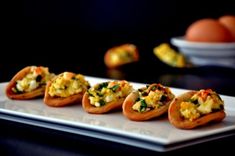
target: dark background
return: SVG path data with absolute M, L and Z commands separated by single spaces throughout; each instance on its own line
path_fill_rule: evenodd
M 220 93 L 230 95 L 234 95 L 234 70 L 230 69 L 205 67 L 186 69 L 179 69 L 173 68 L 159 61 L 153 54 L 153 48 L 161 43 L 165 42 L 169 43 L 172 37 L 184 35 L 185 31 L 190 24 L 195 21 L 202 18 L 217 18 L 223 15 L 231 14 L 235 15 L 235 0 L 214 1 L 204 0 L 179 1 L 173 0 L 67 0 L 20 0 L 18 1 L 8 1 L 6 7 L 3 5 L 2 32 L 2 44 L 1 51 L 2 57 L 0 65 L 1 74 L 0 81 L 9 81 L 14 74 L 27 65 L 42 65 L 50 67 L 51 71 L 58 73 L 68 70 L 93 76 L 114 78 L 147 83 L 159 82 L 169 86 L 190 89 L 198 89 L 208 87 L 215 89 Z M 104 66 L 103 58 L 106 51 L 110 48 L 125 43 L 133 43 L 138 47 L 140 55 L 140 61 L 123 67 L 117 70 L 109 70 Z
M 235 14 L 235 2 L 232 0 L 215 1 L 203 0 L 194 0 L 182 2 L 174 0 L 23 0 L 11 1 L 3 15 L 6 18 L 1 23 L 5 26 L 2 30 L 4 34 L 3 39 L 4 48 L 1 53 L 11 56 L 12 52 L 17 52 L 17 63 L 27 62 L 32 63 L 70 63 L 76 65 L 93 62 L 103 63 L 103 56 L 105 52 L 110 47 L 124 43 L 132 43 L 137 45 L 140 50 L 141 58 L 148 60 L 148 57 L 153 57 L 152 49 L 163 42 L 169 42 L 171 37 L 182 36 L 189 25 L 196 20 L 202 18 L 217 18 L 222 15 L 229 14 Z
M 7 5 L 2 5 L 1 32 L 1 39 L 0 82 L 8 81 L 21 69 L 27 65 L 42 65 L 50 67 L 50 71 L 57 73 L 68 71 L 79 72 L 86 75 L 122 79 L 145 83 L 154 83 L 159 82 L 165 85 L 178 88 L 193 89 L 211 88 L 222 94 L 235 96 L 235 70 L 231 68 L 214 67 L 208 66 L 180 69 L 171 67 L 159 61 L 153 54 L 153 48 L 163 42 L 169 42 L 171 37 L 182 36 L 189 25 L 196 20 L 203 18 L 217 18 L 223 15 L 230 14 L 235 15 L 235 0 L 221 0 L 215 1 L 203 0 L 190 0 L 186 1 L 166 0 L 82 0 L 19 0 L 17 1 L 6 1 Z M 96 150 L 111 155 L 114 153 L 132 155 L 155 155 L 157 153 L 127 146 L 121 146 L 116 144 L 82 136 L 76 136 L 69 134 L 22 124 L 1 120 L 2 132 L 0 136 L 0 150 L 3 155 L 49 155 L 53 154 L 62 155 L 90 155 L 97 154 Z M 140 61 L 132 64 L 126 65 L 116 70 L 110 70 L 105 67 L 103 60 L 104 55 L 107 50 L 112 47 L 124 43 L 133 43 L 138 47 L 140 55 Z M 233 152 L 233 148 L 229 148 L 234 142 L 234 137 L 198 145 L 172 152 L 171 155 L 184 154 L 195 152 L 199 154 L 205 151 L 211 153 Z

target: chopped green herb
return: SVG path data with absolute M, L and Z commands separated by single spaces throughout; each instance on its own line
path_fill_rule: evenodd
M 224 110 L 224 106 L 222 105 L 220 105 L 220 106 L 216 108 L 212 108 L 212 112 L 221 111 L 219 110 Z
M 94 95 L 89 91 L 91 90 L 87 90 L 87 92 L 89 95 L 90 96 L 94 97 Z
M 42 80 L 42 76 L 40 75 L 39 74 L 36 78 L 36 81 L 39 82 Z
M 141 99 L 140 102 L 141 102 L 140 109 L 139 111 L 142 112 L 146 110 L 147 106 L 147 105 L 144 99 Z
M 140 101 L 140 97 L 139 96 L 136 100 L 136 102 Z
M 98 89 L 98 90 L 102 90 L 102 88 L 106 88 L 108 86 L 108 82 L 106 82 L 99 84 Z
M 153 91 L 155 91 L 157 88 L 157 86 L 154 86 L 150 89 Z
M 197 99 L 191 99 L 188 101 L 196 105 L 199 104 Z
M 104 106 L 105 105 L 105 101 L 101 99 L 100 101 L 99 99 L 100 106 Z
M 99 97 L 103 97 L 103 94 L 99 92 L 96 92 Z
M 218 98 L 222 101 L 221 97 L 217 94 L 215 94 Z
M 79 80 L 75 77 L 76 76 L 72 77 L 72 80 Z
M 145 91 L 143 92 L 141 92 L 142 97 L 143 96 L 147 96 L 149 94 Z
M 165 92 L 165 89 L 163 87 L 159 86 L 158 85 L 157 89 Z
M 12 91 L 15 93 L 19 93 L 18 94 L 23 92 L 19 90 L 15 87 L 13 89 L 12 87 Z
M 161 102 L 159 103 L 158 104 L 158 108 L 164 105 L 165 104 Z
M 162 95 L 160 101 L 161 102 L 163 102 L 167 100 L 167 96 L 166 95 Z
M 119 84 L 117 84 L 113 86 L 110 88 L 114 93 L 119 87 Z
M 145 87 L 140 88 L 138 90 L 139 92 L 143 92 L 147 90 L 147 88 Z
M 91 87 L 89 83 L 87 86 L 87 89 L 90 89 Z

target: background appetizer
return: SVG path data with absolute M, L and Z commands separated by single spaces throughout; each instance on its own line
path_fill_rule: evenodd
M 116 46 L 112 48 L 111 48 L 105 53 L 104 60 L 105 65 L 109 68 L 116 68 L 123 65 L 138 61 L 139 59 L 139 52 L 137 48 L 134 44 L 124 44 L 122 45 Z

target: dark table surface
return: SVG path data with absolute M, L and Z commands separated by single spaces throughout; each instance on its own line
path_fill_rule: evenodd
M 0 148 L 0 152 L 6 155 L 33 155 L 102 155 L 106 154 L 111 155 L 116 154 L 155 155 L 157 154 L 162 155 L 169 154 L 169 155 L 195 153 L 201 153 L 205 151 L 215 153 L 222 152 L 234 152 L 232 148 L 228 145 L 235 143 L 235 137 L 233 136 L 228 137 L 195 145 L 180 149 L 164 153 L 160 153 L 113 142 L 83 136 L 49 129 L 5 120 L 1 119 Z M 93 60 L 93 63 L 87 63 L 81 62 L 76 64 L 72 63 L 55 63 L 47 62 L 30 64 L 30 62 L 26 63 L 10 63 L 0 64 L 0 81 L 5 82 L 10 80 L 14 74 L 22 68 L 28 65 L 41 65 L 48 66 L 52 72 L 59 73 L 65 71 L 71 71 L 91 76 L 116 79 L 125 79 L 129 81 L 145 83 L 161 83 L 167 86 L 179 88 L 190 89 L 212 88 L 220 94 L 235 96 L 235 68 L 229 68 L 210 66 L 187 68 L 174 68 L 160 62 L 152 56 L 148 61 L 144 60 L 123 66 L 117 69 L 107 69 L 103 63 L 103 61 L 97 61 Z

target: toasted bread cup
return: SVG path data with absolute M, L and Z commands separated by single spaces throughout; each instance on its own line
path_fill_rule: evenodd
M 131 120 L 138 121 L 143 121 L 152 119 L 162 115 L 162 114 L 167 113 L 170 102 L 172 101 L 175 96 L 171 92 L 169 88 L 166 88 L 159 84 L 152 84 L 146 88 L 142 88 L 129 94 L 125 100 L 123 104 L 123 112 L 124 116 L 125 116 Z M 157 95 L 160 99 L 154 99 Z M 143 97 L 142 94 L 146 94 Z M 152 104 L 150 106 L 148 102 Z
M 32 99 L 38 97 L 43 96 L 45 92 L 45 88 L 46 84 L 54 75 L 54 74 L 49 73 L 48 69 L 49 68 L 40 66 L 41 67 L 31 66 L 27 66 L 18 72 L 10 81 L 6 87 L 6 94 L 8 98 L 13 99 L 21 100 Z M 34 89 L 28 89 L 30 88 L 30 84 L 35 84 L 36 82 L 37 86 L 38 87 L 31 87 Z M 31 74 L 30 78 L 25 78 L 30 74 Z M 22 81 L 24 81 L 23 83 L 27 85 L 21 85 L 22 83 Z
M 133 89 L 131 85 L 126 81 L 122 80 L 124 81 L 113 81 L 101 83 L 97 84 L 88 90 L 84 95 L 82 101 L 82 105 L 84 110 L 89 113 L 96 114 L 100 114 L 107 113 L 114 110 L 121 110 L 122 106 L 123 103 L 126 97 Z
M 83 95 L 89 87 L 90 86 L 88 82 L 84 79 L 83 75 L 70 72 L 65 72 L 60 74 L 53 79 L 47 84 L 44 99 L 44 103 L 48 105 L 48 106 L 57 107 L 65 106 L 77 103 L 81 103 Z
M 112 47 L 114 48 L 111 48 L 105 53 L 104 60 L 105 65 L 109 68 L 116 68 L 125 64 L 131 63 L 139 60 L 139 54 L 138 50 L 136 46 L 132 44 L 123 44 L 123 45 Z
M 182 106 L 181 105 L 182 102 L 185 102 L 190 101 L 190 100 L 194 95 L 198 93 L 198 91 L 189 91 L 175 98 L 172 102 L 169 107 L 168 114 L 168 118 L 171 124 L 178 128 L 183 129 L 192 129 L 197 127 L 202 126 L 210 122 L 218 122 L 222 121 L 225 117 L 226 115 L 224 111 L 223 104 L 222 106 L 219 110 L 209 113 L 201 115 L 200 116 L 196 118 L 191 120 L 184 117 L 181 112 L 180 110 Z M 220 97 L 219 98 L 220 100 Z

